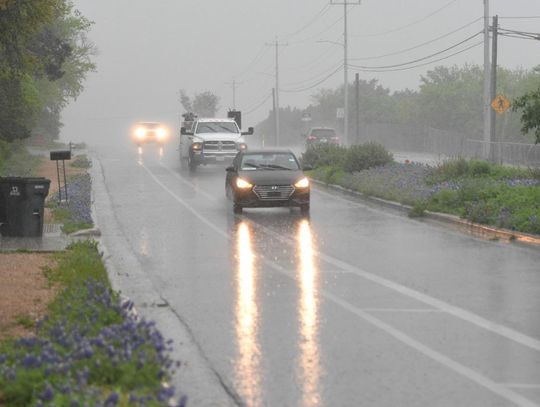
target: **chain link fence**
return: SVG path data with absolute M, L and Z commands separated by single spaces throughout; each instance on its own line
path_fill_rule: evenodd
M 428 154 L 439 157 L 481 159 L 488 157 L 492 161 L 504 164 L 526 167 L 540 168 L 540 144 L 509 142 L 486 142 L 466 134 L 437 129 L 425 126 L 406 126 L 393 124 L 375 123 L 361 125 L 359 137 L 352 136 L 351 140 L 355 143 L 376 142 L 381 144 L 391 151 L 412 152 Z

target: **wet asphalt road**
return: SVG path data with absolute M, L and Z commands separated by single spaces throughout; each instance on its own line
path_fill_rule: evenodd
M 365 204 L 357 199 L 318 187 L 313 187 L 311 218 L 303 219 L 298 212 L 285 209 L 246 210 L 242 216 L 234 216 L 224 194 L 224 168 L 202 167 L 194 174 L 181 170 L 172 145 L 161 154 L 157 148 L 147 147 L 139 155 L 135 147 L 97 150 L 119 226 L 118 238 L 126 238 L 153 285 L 190 329 L 202 351 L 240 404 L 257 406 L 540 406 L 540 250 L 484 240 Z

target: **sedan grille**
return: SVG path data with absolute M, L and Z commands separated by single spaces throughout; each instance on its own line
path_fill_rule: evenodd
M 237 150 L 237 146 L 235 142 L 233 141 L 205 141 L 204 144 L 204 150 L 209 151 L 235 151 Z
M 253 191 L 257 196 L 260 200 L 268 201 L 273 200 L 288 200 L 294 191 L 294 187 L 291 185 L 258 185 L 253 188 Z

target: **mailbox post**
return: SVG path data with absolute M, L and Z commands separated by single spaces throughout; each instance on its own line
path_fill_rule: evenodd
M 65 197 L 66 203 L 68 200 L 68 195 L 66 175 L 65 168 L 65 160 L 71 160 L 71 150 L 61 150 L 59 151 L 50 151 L 50 160 L 56 161 L 57 173 L 58 180 L 59 202 L 63 201 L 62 200 L 62 191 L 60 177 L 60 172 L 59 161 L 62 161 L 62 165 L 64 182 Z

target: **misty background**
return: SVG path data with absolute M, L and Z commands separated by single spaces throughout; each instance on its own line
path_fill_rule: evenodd
M 89 75 L 83 94 L 64 111 L 62 137 L 65 141 L 107 142 L 113 139 L 129 139 L 128 130 L 136 120 L 165 121 L 178 133 L 179 115 L 183 110 L 178 100 L 178 91 L 183 88 L 189 95 L 210 90 L 220 98 L 219 115 L 225 115 L 233 103 L 232 80 L 236 81 L 236 108 L 250 113 L 243 116 L 244 127 L 255 125 L 266 119 L 272 107 L 271 90 L 274 86 L 275 50 L 272 44 L 276 39 L 285 46 L 280 47 L 280 106 L 303 109 L 313 101 L 312 96 L 322 88 L 335 89 L 343 84 L 343 49 L 339 44 L 343 39 L 343 6 L 329 5 L 329 1 L 297 0 L 293 2 L 284 0 L 234 1 L 156 0 L 151 2 L 138 0 L 78 1 L 73 2 L 83 15 L 95 22 L 90 35 L 98 50 L 95 60 L 98 71 Z M 361 5 L 348 7 L 350 65 L 385 66 L 415 60 L 445 49 L 483 30 L 483 0 L 363 0 Z M 386 72 L 360 72 L 360 80 L 378 79 L 379 84 L 393 92 L 407 89 L 418 90 L 421 76 L 438 65 L 483 64 L 483 47 L 480 45 L 446 60 L 409 70 Z M 501 28 L 537 32 L 539 19 L 514 17 L 540 16 L 540 2 L 536 0 L 491 0 L 491 15 L 499 14 Z M 531 69 L 540 63 L 540 41 L 499 37 L 499 67 Z M 356 70 L 352 67 L 348 78 L 352 85 Z M 311 86 L 335 71 L 333 75 L 318 86 Z M 482 40 L 480 35 L 466 46 Z M 420 47 L 415 46 L 432 41 Z

